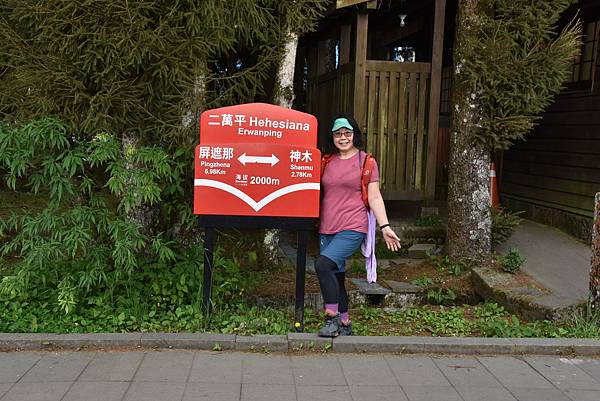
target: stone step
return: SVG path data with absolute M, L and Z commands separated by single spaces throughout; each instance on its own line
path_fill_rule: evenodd
M 410 239 L 414 238 L 421 239 L 432 239 L 441 242 L 445 241 L 446 235 L 446 228 L 443 226 L 424 226 L 406 225 L 401 228 L 399 234 L 402 239 Z
M 430 206 L 422 206 L 421 208 L 420 215 L 423 219 L 424 218 L 432 216 L 439 216 L 439 209 L 438 207 Z
M 437 246 L 434 244 L 415 244 L 409 248 L 408 253 L 408 257 L 415 259 L 425 259 L 431 254 L 435 254 L 437 250 Z
M 424 293 L 425 289 L 421 286 L 414 285 L 410 283 L 405 282 L 401 282 L 390 280 L 384 280 L 385 284 L 389 286 L 394 293 L 407 294 L 419 294 Z
M 352 283 L 356 286 L 361 294 L 368 295 L 383 295 L 390 294 L 391 290 L 382 286 L 376 282 L 370 284 L 366 279 L 358 278 L 351 278 Z

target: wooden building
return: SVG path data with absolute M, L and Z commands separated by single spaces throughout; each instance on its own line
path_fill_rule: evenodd
M 418 200 L 445 199 L 447 192 L 448 145 L 450 133 L 452 58 L 457 0 L 338 0 L 328 13 L 316 32 L 301 38 L 297 56 L 296 108 L 312 113 L 318 117 L 321 145 L 333 117 L 340 113 L 349 113 L 355 116 L 366 137 L 367 150 L 375 154 L 380 166 L 382 193 L 387 200 Z M 599 54 L 600 20 L 600 0 L 580 0 L 563 19 L 568 22 L 577 12 L 585 25 L 581 56 L 573 62 L 572 75 L 565 89 L 543 116 L 541 122 L 525 141 L 496 157 L 502 204 L 514 210 L 525 211 L 526 217 L 560 228 L 579 238 L 590 241 L 594 193 L 600 191 L 600 75 Z
M 570 20 L 577 12 L 584 25 L 584 33 L 580 56 L 573 62 L 571 75 L 563 90 L 544 114 L 538 126 L 527 136 L 526 141 L 517 144 L 503 154 L 500 187 L 502 204 L 514 210 L 523 210 L 528 218 L 557 227 L 587 242 L 591 241 L 591 233 L 595 193 L 600 191 L 600 45 L 600 0 L 582 0 L 564 18 Z
M 435 194 L 439 120 L 446 0 L 373 0 L 369 1 L 339 0 L 332 8 L 316 33 L 303 37 L 299 46 L 297 71 L 305 72 L 298 75 L 297 84 L 298 101 L 295 107 L 318 116 L 321 145 L 333 117 L 341 113 L 348 113 L 356 118 L 365 136 L 367 150 L 376 156 L 380 169 L 382 192 L 385 198 L 391 200 L 418 200 L 433 199 Z

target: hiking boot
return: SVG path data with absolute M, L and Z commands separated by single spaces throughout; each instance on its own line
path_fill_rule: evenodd
M 340 327 L 340 335 L 343 336 L 350 336 L 353 334 L 352 329 L 352 323 L 350 322 L 349 321 L 347 325 L 341 324 Z
M 340 333 L 341 322 L 340 321 L 340 315 L 338 314 L 335 316 L 325 316 L 324 324 L 319 331 L 318 334 L 321 337 L 337 337 Z

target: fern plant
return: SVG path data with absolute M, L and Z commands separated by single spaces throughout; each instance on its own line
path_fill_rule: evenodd
M 18 128 L 0 124 L 0 171 L 8 188 L 46 194 L 48 206 L 38 214 L 27 210 L 15 211 L 8 217 L 0 220 L 0 260 L 5 261 L 8 256 L 16 256 L 17 260 L 0 283 L 0 297 L 27 297 L 29 289 L 34 287 L 55 293 L 57 303 L 63 311 L 70 312 L 85 293 L 101 288 L 111 291 L 116 285 L 127 286 L 127 278 L 151 259 L 165 264 L 175 259 L 174 243 L 164 231 L 150 236 L 141 232 L 138 225 L 125 217 L 127 212 L 143 203 L 154 205 L 183 193 L 182 183 L 183 151 L 172 156 L 157 147 L 142 147 L 129 154 L 123 154 L 116 137 L 109 133 L 98 134 L 90 140 L 77 138 L 56 118 L 43 118 Z M 123 166 L 129 160 L 135 161 L 136 168 L 131 172 Z

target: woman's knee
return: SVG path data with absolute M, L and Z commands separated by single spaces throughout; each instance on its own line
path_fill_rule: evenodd
M 336 263 L 327 257 L 322 255 L 319 255 L 315 261 L 315 269 L 317 273 L 328 273 L 333 272 L 338 270 L 337 265 Z

